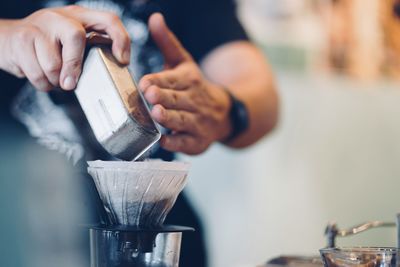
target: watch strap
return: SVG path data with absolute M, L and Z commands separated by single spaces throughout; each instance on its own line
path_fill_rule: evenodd
M 230 99 L 231 104 L 231 108 L 229 114 L 231 125 L 231 131 L 230 135 L 226 138 L 224 142 L 229 142 L 231 141 L 248 129 L 249 125 L 249 121 L 247 108 L 244 103 L 235 97 L 230 91 L 226 89 L 225 91 L 226 91 Z

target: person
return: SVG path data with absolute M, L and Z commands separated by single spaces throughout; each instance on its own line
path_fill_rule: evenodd
M 26 78 L 36 90 L 55 92 L 54 88 L 61 88 L 65 91 L 73 90 L 79 80 L 86 43 L 86 34 L 91 31 L 106 33 L 112 40 L 112 53 L 120 63 L 129 65 L 146 99 L 152 106 L 151 114 L 155 121 L 166 129 L 159 143 L 160 147 L 154 156 L 172 161 L 174 152 L 196 155 L 205 152 L 211 144 L 218 142 L 233 148 L 240 148 L 249 146 L 271 131 L 277 123 L 278 113 L 278 98 L 271 71 L 263 54 L 250 40 L 238 19 L 234 0 L 198 0 L 194 1 L 176 0 L 145 0 L 53 1 L 16 0 L 0 2 L 0 82 L 1 86 L 0 111 L 3 117 L 9 117 L 9 104 L 18 93 Z M 206 266 L 207 262 L 201 225 L 196 214 L 183 193 L 167 219 L 168 223 L 193 226 L 198 230 L 196 235 L 184 238 L 182 246 L 181 266 Z M 92 152 L 93 158 L 107 159 L 107 155 L 91 139 L 85 149 Z M 78 124 L 81 136 L 89 138 L 81 126 L 85 120 L 73 118 L 74 123 Z M 72 100 L 67 104 L 79 110 L 78 104 Z M 84 117 L 81 111 L 78 117 Z

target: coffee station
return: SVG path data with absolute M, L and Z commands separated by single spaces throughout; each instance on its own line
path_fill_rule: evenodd
M 381 35 L 373 32 L 380 28 L 379 23 L 388 24 L 397 22 L 379 21 L 374 7 L 381 1 L 305 1 L 243 0 L 243 20 L 270 60 L 275 73 L 281 99 L 280 122 L 275 132 L 252 147 L 238 152 L 216 145 L 199 157 L 180 155 L 175 162 L 160 162 L 147 159 L 152 149 L 156 149 L 163 132 L 148 115 L 149 108 L 127 70 L 118 65 L 109 48 L 111 41 L 101 34 L 91 34 L 87 36 L 91 49 L 87 50 L 84 70 L 76 91 L 72 92 L 77 98 L 96 139 L 113 158 L 85 161 L 82 174 L 68 164 L 81 161 L 83 149 L 74 143 L 61 143 L 67 139 L 52 133 L 55 124 L 43 121 L 49 131 L 40 143 L 58 153 L 50 152 L 39 145 L 30 137 L 2 126 L 0 133 L 0 154 L 1 170 L 0 199 L 3 215 L 0 221 L 0 266 L 13 267 L 133 267 L 188 267 L 180 262 L 183 240 L 199 229 L 193 223 L 173 225 L 164 223 L 174 206 L 177 198 L 185 190 L 204 223 L 210 267 L 398 267 L 399 247 L 398 189 L 400 185 L 400 143 L 398 139 L 400 135 L 400 98 L 395 46 L 396 27 L 391 27 Z M 55 114 L 46 98 L 39 94 L 33 97 L 27 93 L 18 100 L 24 105 L 15 105 L 13 109 L 34 127 L 30 129 L 32 135 L 43 133 L 37 126 L 36 114 Z M 97 202 L 96 214 L 102 218 L 101 223 L 86 224 L 87 209 L 82 209 L 88 196 L 79 193 L 80 182 L 88 177 L 93 184 L 91 199 Z M 350 39 L 348 32 L 354 33 L 358 39 L 348 43 L 343 41 Z M 45 109 L 36 110 L 33 101 L 45 104 Z M 360 14 L 371 14 L 369 19 L 358 18 Z M 343 29 L 336 26 L 342 21 L 348 22 Z M 388 53 L 384 60 L 380 57 L 387 48 Z M 366 20 L 371 27 L 361 27 Z M 325 17 L 332 18 L 327 27 Z M 78 231 L 70 225 L 80 225 Z M 88 239 L 82 246 L 81 239 Z M 326 64 L 334 69 L 328 71 Z

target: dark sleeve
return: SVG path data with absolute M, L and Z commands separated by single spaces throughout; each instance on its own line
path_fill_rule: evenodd
M 19 79 L 1 70 L 0 71 L 0 93 L 1 91 L 0 100 L 0 117 L 9 116 L 9 110 L 10 104 L 13 98 L 17 93 L 19 88 L 22 86 L 26 79 Z M 22 18 L 30 14 L 35 11 L 38 7 L 38 0 L 33 1 L 25 0 L 0 0 L 0 18 L 5 19 L 11 19 Z
M 30 14 L 39 8 L 39 1 L 37 0 L 1 0 L 0 3 L 0 18 L 11 19 L 18 18 L 22 18 L 29 15 Z
M 197 61 L 201 60 L 208 52 L 221 45 L 232 41 L 243 40 L 248 40 L 248 37 L 243 27 L 240 23 L 237 14 L 236 5 L 233 0 L 173 0 L 165 1 L 165 15 L 167 23 L 178 37 L 185 47 Z

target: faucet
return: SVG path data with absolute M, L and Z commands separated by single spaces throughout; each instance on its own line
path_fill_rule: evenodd
M 337 236 L 342 237 L 353 235 L 360 233 L 372 228 L 383 227 L 396 227 L 397 224 L 393 222 L 374 221 L 370 221 L 370 222 L 363 223 L 352 227 L 348 229 L 339 229 L 336 223 L 332 222 L 328 224 L 325 230 L 325 234 L 327 238 L 327 248 L 331 248 L 335 247 L 335 243 L 336 239 Z M 399 216 L 398 219 L 400 218 Z

